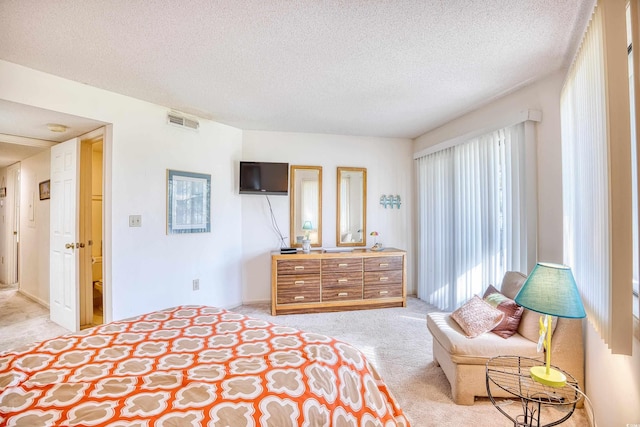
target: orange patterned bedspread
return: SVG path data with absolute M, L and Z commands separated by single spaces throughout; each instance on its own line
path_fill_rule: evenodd
M 0 354 L 0 426 L 107 426 L 111 427 L 252 426 L 338 426 L 342 427 L 409 426 L 408 421 L 385 385 L 361 352 L 349 345 L 326 336 L 277 325 L 222 309 L 202 306 L 182 306 L 116 322 L 35 344 L 26 349 Z

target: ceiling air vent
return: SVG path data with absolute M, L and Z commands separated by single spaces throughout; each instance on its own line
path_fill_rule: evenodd
M 199 122 L 194 119 L 188 118 L 174 112 L 170 112 L 167 116 L 167 122 L 168 124 L 192 130 L 197 131 L 199 127 Z

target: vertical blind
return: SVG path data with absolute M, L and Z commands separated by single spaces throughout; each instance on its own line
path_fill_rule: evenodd
M 574 62 L 569 71 L 561 96 L 561 116 L 564 235 L 564 262 L 572 268 L 583 299 L 588 319 L 614 352 L 627 352 L 620 336 L 629 333 L 624 319 L 630 319 L 631 307 L 618 297 L 622 288 L 628 287 L 627 302 L 631 300 L 631 264 L 623 259 L 631 254 L 631 239 L 630 202 L 618 194 L 631 185 L 630 172 L 626 184 L 619 178 L 621 171 L 630 170 L 629 155 L 624 156 L 618 148 L 624 143 L 629 151 L 628 90 L 622 90 L 623 98 L 627 100 L 626 108 L 627 120 L 612 117 L 608 109 L 613 101 L 611 76 L 607 76 L 605 48 L 605 25 L 602 7 L 598 4 Z M 611 138 L 615 125 L 620 132 L 626 126 L 627 137 Z M 616 124 L 612 119 L 620 120 Z M 628 235 L 625 240 L 625 228 Z
M 524 123 L 520 123 L 416 159 L 417 167 L 419 218 L 418 255 L 418 297 L 442 309 L 453 310 L 475 294 L 481 293 L 489 284 L 499 285 L 505 272 L 509 270 L 526 271 L 527 265 L 526 223 L 522 219 L 525 205 L 524 156 Z

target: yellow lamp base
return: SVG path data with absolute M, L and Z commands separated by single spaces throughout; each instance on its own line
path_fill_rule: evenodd
M 535 366 L 530 369 L 530 374 L 533 379 L 538 382 L 545 385 L 558 388 L 564 386 L 566 383 L 566 376 L 561 372 L 552 368 L 548 368 L 545 366 Z

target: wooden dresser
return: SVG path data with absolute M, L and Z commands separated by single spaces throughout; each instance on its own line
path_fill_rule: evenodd
M 368 249 L 356 249 L 351 251 L 339 252 L 312 251 L 308 253 L 284 254 L 272 253 L 272 315 L 294 313 L 347 310 L 373 308 L 406 306 L 406 251 L 391 248 L 387 248 L 380 251 L 372 251 Z

